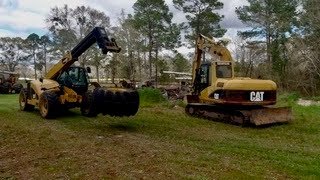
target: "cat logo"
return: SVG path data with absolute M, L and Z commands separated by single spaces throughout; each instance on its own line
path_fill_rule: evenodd
M 250 95 L 250 101 L 255 102 L 259 102 L 263 101 L 264 97 L 263 99 L 264 93 L 265 92 L 251 92 Z

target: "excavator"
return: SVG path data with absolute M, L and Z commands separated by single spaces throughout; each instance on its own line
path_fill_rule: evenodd
M 47 119 L 56 117 L 59 113 L 66 109 L 80 107 L 81 114 L 88 117 L 94 117 L 101 113 L 104 115 L 117 116 L 132 116 L 137 113 L 139 106 L 139 96 L 137 91 L 133 89 L 118 87 L 103 88 L 97 83 L 90 83 L 89 80 L 88 75 L 91 71 L 90 67 L 85 68 L 76 66 L 74 64 L 82 54 L 94 44 L 96 43 L 101 50 L 103 54 L 107 54 L 108 52 L 119 53 L 121 49 L 117 44 L 114 38 L 109 38 L 106 31 L 103 27 L 95 27 L 92 31 L 77 44 L 72 50 L 67 52 L 48 72 L 45 77 L 38 80 L 32 80 L 27 83 L 27 87 L 22 89 L 19 96 L 19 103 L 21 111 L 32 111 L 36 106 L 39 110 L 42 117 Z
M 269 125 L 279 123 L 286 123 L 292 121 L 292 112 L 291 107 L 275 107 L 277 100 L 277 86 L 275 82 L 271 80 L 253 79 L 246 77 L 235 77 L 234 72 L 234 62 L 230 52 L 226 47 L 223 42 L 214 40 L 203 35 L 200 33 L 196 41 L 195 54 L 193 62 L 192 75 L 192 91 L 190 95 L 187 95 L 187 105 L 185 109 L 187 114 L 194 116 L 226 122 L 234 124 L 259 126 L 264 125 Z

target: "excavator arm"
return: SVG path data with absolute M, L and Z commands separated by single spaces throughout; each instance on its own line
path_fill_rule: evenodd
M 221 61 L 233 61 L 231 55 L 230 51 L 220 42 L 217 42 L 213 40 L 215 39 L 211 39 L 201 34 L 199 34 L 199 35 L 196 42 L 195 54 L 193 64 L 192 76 L 193 78 L 193 83 L 195 83 L 195 78 L 198 70 L 199 70 L 201 63 L 202 56 L 204 52 L 206 52 L 210 54 L 212 56 L 218 56 Z
M 116 52 L 116 53 L 120 52 L 121 48 L 119 48 L 114 38 L 110 39 L 109 39 L 106 32 L 104 28 L 100 27 L 96 27 L 83 39 L 69 52 L 56 64 L 52 67 L 46 75 L 45 79 L 56 79 L 59 75 L 60 74 L 67 69 L 76 61 L 77 61 L 79 56 L 80 56 L 95 43 L 97 43 L 103 54 L 107 54 L 109 52 Z
M 192 77 L 193 88 L 193 92 L 194 94 L 198 94 L 200 90 L 199 86 L 201 75 L 200 69 L 202 57 L 205 55 L 202 53 L 207 53 L 212 57 L 219 57 L 217 58 L 221 61 L 233 62 L 230 51 L 221 42 L 217 42 L 213 39 L 211 39 L 201 34 L 199 34 L 198 38 L 197 38 L 195 50 L 195 54 L 193 62 Z

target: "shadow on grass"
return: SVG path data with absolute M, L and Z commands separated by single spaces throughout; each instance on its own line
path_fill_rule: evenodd
M 113 117 L 106 115 L 105 116 L 100 114 L 96 117 L 88 117 L 82 116 L 80 112 L 77 110 L 68 110 L 57 114 L 57 116 L 53 119 L 51 120 L 56 121 L 57 121 L 62 123 L 73 129 L 78 131 L 82 130 L 86 130 L 98 132 L 113 132 L 117 131 L 126 132 L 134 132 L 139 131 L 137 130 L 142 128 L 139 125 L 133 117 Z
M 137 123 L 132 123 L 125 121 L 122 121 L 122 122 L 103 124 L 101 124 L 94 126 L 96 128 L 102 131 L 108 131 L 112 130 L 113 131 L 130 132 L 137 132 L 140 128 Z

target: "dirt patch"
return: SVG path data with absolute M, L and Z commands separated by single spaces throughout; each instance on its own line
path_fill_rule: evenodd
M 300 98 L 297 103 L 298 105 L 305 106 L 310 106 L 315 105 L 320 106 L 320 101 L 306 100 Z

